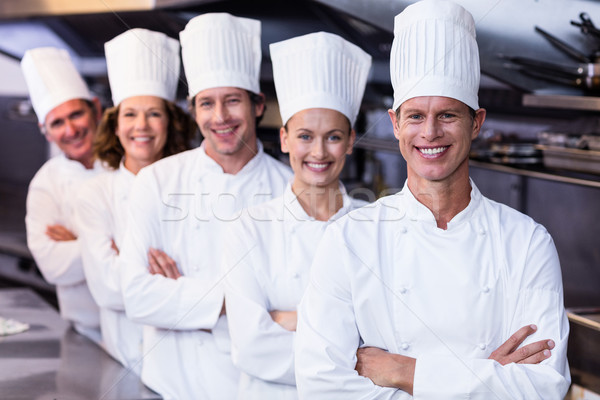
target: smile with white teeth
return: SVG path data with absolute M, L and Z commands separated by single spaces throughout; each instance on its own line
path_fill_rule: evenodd
M 216 134 L 228 134 L 233 132 L 233 129 L 231 128 L 227 128 L 225 129 L 218 130 L 216 129 L 214 130 Z
M 310 168 L 317 169 L 322 169 L 327 167 L 328 165 L 328 163 L 315 163 L 307 162 L 307 164 Z
M 430 148 L 418 148 L 418 149 L 422 154 L 429 155 L 435 155 L 440 153 L 446 150 L 449 146 L 442 146 L 444 147 Z
M 132 140 L 138 142 L 147 142 L 151 140 L 151 137 L 144 136 L 142 137 L 133 137 Z

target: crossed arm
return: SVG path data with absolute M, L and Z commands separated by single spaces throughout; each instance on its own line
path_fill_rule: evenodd
M 357 350 L 357 357 L 356 370 L 359 375 L 369 378 L 375 384 L 383 387 L 398 388 L 410 394 L 413 394 L 413 387 L 416 359 L 409 357 L 391 353 L 375 347 L 364 347 Z M 541 340 L 519 348 L 526 338 L 534 333 L 538 328 L 534 325 L 528 325 L 521 328 L 487 358 L 497 361 L 503 366 L 510 363 L 529 364 L 537 364 L 550 357 L 555 344 L 552 340 Z

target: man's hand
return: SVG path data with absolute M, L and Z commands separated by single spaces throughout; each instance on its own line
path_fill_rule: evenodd
M 150 248 L 148 254 L 149 266 L 149 270 L 151 274 L 157 274 L 162 275 L 168 278 L 176 279 L 183 275 L 181 275 L 174 260 L 161 250 Z
M 48 225 L 45 233 L 51 239 L 55 241 L 70 241 L 78 239 L 73 233 L 63 226 L 59 224 L 53 225 Z
M 393 354 L 381 349 L 373 347 L 358 348 L 357 355 L 357 363 L 355 368 L 359 375 L 369 378 L 376 385 L 386 387 L 399 388 L 412 396 L 416 359 L 398 354 Z
M 520 348 L 518 348 L 528 336 L 532 335 L 538 328 L 534 325 L 530 325 L 522 327 L 488 357 L 489 359 L 493 359 L 504 365 L 511 363 L 533 364 L 537 364 L 551 356 L 550 350 L 554 348 L 555 344 L 553 340 L 543 340 L 529 344 Z
M 285 329 L 289 331 L 296 331 L 297 323 L 297 311 L 279 311 L 275 310 L 270 312 L 269 313 L 274 321 Z

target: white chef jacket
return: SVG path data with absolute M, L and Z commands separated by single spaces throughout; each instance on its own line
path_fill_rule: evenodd
M 205 153 L 204 146 L 162 159 L 143 169 L 137 175 L 130 196 L 130 215 L 128 230 L 120 257 L 121 282 L 127 315 L 133 320 L 146 325 L 143 338 L 144 356 L 142 371 L 142 381 L 167 399 L 233 399 L 237 392 L 239 372 L 233 365 L 230 354 L 230 344 L 225 315 L 220 318 L 223 300 L 222 278 L 220 268 L 222 242 L 229 239 L 221 234 L 226 225 L 237 218 L 243 208 L 263 202 L 281 194 L 291 174 L 290 168 L 264 153 L 262 144 L 258 141 L 258 153 L 235 175 L 224 173 L 221 167 Z M 147 253 L 150 246 L 162 250 L 175 260 L 183 276 L 176 280 L 149 274 Z
M 82 254 L 85 275 L 91 292 L 100 309 L 100 321 L 103 343 L 107 352 L 125 366 L 139 375 L 141 368 L 142 342 L 142 326 L 128 319 L 125 313 L 121 291 L 118 256 L 112 247 L 111 239 L 121 249 L 126 230 L 128 197 L 135 175 L 121 164 L 118 170 L 105 172 L 85 182 L 78 194 L 76 213 L 76 219 L 82 247 Z
M 414 399 L 560 399 L 564 398 L 571 381 L 566 356 L 569 325 L 563 305 L 563 292 L 559 262 L 553 241 L 545 229 L 530 218 L 508 207 L 484 198 L 472 182 L 471 200 L 468 206 L 448 223 L 447 230 L 438 229 L 433 214 L 413 196 L 407 186 L 400 192 L 350 213 L 329 227 L 321 240 L 311 268 L 310 282 L 299 307 L 299 322 L 296 341 L 296 377 L 301 399 L 408 399 L 412 397 L 400 390 L 376 386 L 367 378 L 359 376 L 355 370 L 357 347 L 370 346 L 415 358 Z M 486 358 L 518 329 L 529 324 L 537 324 L 538 330 L 524 342 L 553 339 L 556 345 L 550 358 L 537 365 L 509 364 L 505 366 Z
M 59 154 L 49 160 L 40 168 L 31 181 L 28 190 L 26 219 L 27 243 L 35 261 L 46 281 L 55 285 L 61 317 L 72 322 L 75 329 L 80 333 L 99 343 L 101 339 L 99 324 L 99 310 L 91 295 L 86 282 L 82 264 L 80 240 L 66 241 L 54 241 L 45 234 L 48 225 L 61 224 L 78 236 L 74 220 L 74 208 L 77 191 L 81 183 L 104 170 L 99 162 L 95 163 L 93 169 L 86 169 L 80 162 L 68 159 L 65 155 Z
M 319 240 L 328 225 L 350 211 L 368 203 L 349 197 L 340 182 L 340 187 L 343 198 L 343 207 L 328 221 L 318 221 L 306 213 L 288 183 L 284 195 L 265 203 L 245 210 L 241 217 L 228 227 L 228 240 L 225 246 L 223 266 L 226 270 L 225 293 L 229 330 L 231 335 L 233 363 L 242 371 L 238 400 L 282 400 L 299 398 L 295 386 L 293 353 L 295 332 L 289 332 L 273 321 L 269 313 L 274 310 L 285 311 L 295 311 L 308 283 L 308 271 Z

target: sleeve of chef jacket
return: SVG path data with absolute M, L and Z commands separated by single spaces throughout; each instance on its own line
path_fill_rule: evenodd
M 525 344 L 544 339 L 553 339 L 556 345 L 550 358 L 537 365 L 516 364 L 512 363 L 504 366 L 492 360 L 484 359 L 465 359 L 457 357 L 446 357 L 426 356 L 417 358 L 414 381 L 414 399 L 444 398 L 451 399 L 465 398 L 485 400 L 490 399 L 562 400 L 567 392 L 570 384 L 570 375 L 566 357 L 569 326 L 563 303 L 563 293 L 560 266 L 554 243 L 546 230 L 538 225 L 529 238 L 512 235 L 502 241 L 517 243 L 524 251 L 515 251 L 516 246 L 506 248 L 513 252 L 508 261 L 514 264 L 509 266 L 510 273 L 509 282 L 519 287 L 514 315 L 505 315 L 509 320 L 510 328 L 505 334 L 504 341 L 521 327 L 533 323 L 537 325 L 538 330 L 523 343 Z
M 288 331 L 272 320 L 267 299 L 261 283 L 265 279 L 260 270 L 260 264 L 269 261 L 261 256 L 262 250 L 257 242 L 251 239 L 256 236 L 244 228 L 238 220 L 227 235 L 228 239 L 227 249 L 223 252 L 224 256 L 223 268 L 226 275 L 225 293 L 227 314 L 232 345 L 232 356 L 234 364 L 243 371 L 252 376 L 266 381 L 290 385 L 295 385 L 293 352 L 295 332 Z
M 112 241 L 114 234 L 111 222 L 114 218 L 110 206 L 102 192 L 102 187 L 98 186 L 100 182 L 93 178 L 83 183 L 78 195 L 75 213 L 76 223 L 82 248 L 82 255 L 84 270 L 88 286 L 96 302 L 100 307 L 118 310 L 124 310 L 120 286 L 120 274 L 118 268 L 118 257 L 112 246 Z
M 73 285 L 85 281 L 85 277 L 82 264 L 79 240 L 63 241 L 55 241 L 49 238 L 45 233 L 48 226 L 60 223 L 65 225 L 56 219 L 61 213 L 59 205 L 60 199 L 52 192 L 50 182 L 44 173 L 35 176 L 30 185 L 28 192 L 26 204 L 27 211 L 25 220 L 26 226 L 28 247 L 32 254 L 45 280 L 54 285 Z
M 311 268 L 310 282 L 298 309 L 298 325 L 296 339 L 295 357 L 296 379 L 300 399 L 324 399 L 412 399 L 407 393 L 396 389 L 377 386 L 369 379 L 361 376 L 355 371 L 356 361 L 356 352 L 359 347 L 360 337 L 355 320 L 351 289 L 351 275 L 347 267 L 350 256 L 336 223 L 328 227 L 318 247 Z
M 121 287 L 127 316 L 136 322 L 161 328 L 180 330 L 213 329 L 219 317 L 224 299 L 222 286 L 215 280 L 182 276 L 176 280 L 157 275 L 149 274 L 147 253 L 150 247 L 163 250 L 159 221 L 162 198 L 150 170 L 142 169 L 135 178 L 129 199 L 129 216 L 126 234 L 119 258 L 119 269 L 121 273 Z M 177 254 L 168 254 L 172 259 L 177 260 Z M 190 246 L 198 245 L 190 242 Z M 178 265 L 181 272 L 183 266 Z

